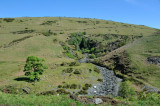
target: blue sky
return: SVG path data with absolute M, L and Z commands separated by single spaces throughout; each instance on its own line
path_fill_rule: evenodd
M 135 24 L 141 25 L 145 25 L 156 28 L 160 28 L 160 0 L 0 0 L 0 16 L 1 18 L 8 17 L 39 17 L 52 16 L 54 17 L 59 16 L 72 17 L 93 18 L 102 19 L 115 21 L 120 22 Z

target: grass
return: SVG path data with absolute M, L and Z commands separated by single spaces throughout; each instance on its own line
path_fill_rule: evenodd
M 128 53 L 131 60 L 131 67 L 135 67 L 135 70 L 134 68 L 133 72 L 136 77 L 139 76 L 141 76 L 145 81 L 154 86 L 160 87 L 159 81 L 160 79 L 159 77 L 160 73 L 160 67 L 157 65 L 147 63 L 147 61 L 146 61 L 149 56 L 160 56 L 160 47 L 159 49 L 160 41 L 159 43 L 160 39 L 160 36 L 158 35 L 151 35 L 153 36 L 149 36 L 145 37 L 129 47 L 127 50 Z
M 22 95 L 16 94 L 18 95 L 12 94 L 7 94 L 0 92 L 0 104 L 3 105 L 1 104 L 6 105 L 16 105 L 31 106 L 39 105 L 48 106 L 54 106 L 52 105 L 60 106 L 64 105 L 63 106 L 73 105 L 71 104 L 78 106 L 82 106 L 85 105 L 81 103 L 73 100 L 69 98 L 69 97 L 65 95 L 57 96 L 58 95 L 50 96 L 52 95 L 48 96 L 45 96 L 41 95 L 43 96 L 29 95 Z
M 71 67 L 67 66 L 59 66 L 63 62 L 71 62 L 76 60 L 70 58 L 66 58 L 63 48 L 59 42 L 66 42 L 71 33 L 80 32 L 85 32 L 87 33 L 86 37 L 89 37 L 105 44 L 114 42 L 119 39 L 121 34 L 130 38 L 133 36 L 141 36 L 145 37 L 135 44 L 131 45 L 127 50 L 132 61 L 132 66 L 137 68 L 132 72 L 136 73 L 135 76 L 139 75 L 143 75 L 146 81 L 155 86 L 160 87 L 160 84 L 157 82 L 160 80 L 158 76 L 160 75 L 158 66 L 147 64 L 145 60 L 147 56 L 155 55 L 159 55 L 160 49 L 158 48 L 160 37 L 158 36 L 150 36 L 158 30 L 145 26 L 134 25 L 104 20 L 93 19 L 85 18 L 75 18 L 53 17 L 33 17 L 35 18 L 27 17 L 22 17 L 20 18 L 15 18 L 12 22 L 8 22 L 1 20 L 0 26 L 0 76 L 0 87 L 3 87 L 7 85 L 13 85 L 21 89 L 27 86 L 31 88 L 31 95 L 21 95 L 5 94 L 0 92 L 2 95 L 0 98 L 0 104 L 25 104 L 33 105 L 35 100 L 37 104 L 55 104 L 60 102 L 64 105 L 69 105 L 70 102 L 76 103 L 76 105 L 82 105 L 79 103 L 71 100 L 65 96 L 59 96 L 61 97 L 53 96 L 47 96 L 49 97 L 41 96 L 37 96 L 33 95 L 33 94 L 45 91 L 52 89 L 56 89 L 58 85 L 62 85 L 62 82 L 66 82 L 68 84 L 79 84 L 83 86 L 86 83 L 93 84 L 98 83 L 97 79 L 101 78 L 101 75 L 93 71 L 90 74 L 89 69 L 94 69 L 94 64 L 82 64 L 79 66 L 72 66 L 73 70 L 74 69 L 82 70 L 80 75 L 70 74 L 66 73 L 65 75 L 62 74 L 62 70 Z M 25 77 L 23 72 L 23 68 L 27 57 L 32 55 L 46 60 L 45 64 L 50 67 L 40 76 L 42 80 L 34 85 L 23 80 L 19 81 L 13 79 L 17 78 L 21 78 Z M 11 47 L 4 48 L 13 41 L 23 38 L 27 36 L 33 36 L 27 39 L 14 43 Z M 42 33 L 50 30 L 52 32 L 57 33 L 57 35 L 44 36 Z M 75 52 L 80 59 L 83 55 L 78 51 Z M 23 30 L 34 30 L 34 32 L 27 33 Z M 13 34 L 13 32 L 20 32 L 23 31 L 23 33 L 19 34 L 17 33 Z M 119 37 L 115 37 L 110 34 L 115 34 Z M 152 53 L 147 52 L 152 49 Z M 108 38 L 103 35 L 107 34 Z M 52 41 L 56 38 L 56 42 Z M 96 35 L 101 34 L 100 37 Z M 75 47 L 70 46 L 71 49 Z

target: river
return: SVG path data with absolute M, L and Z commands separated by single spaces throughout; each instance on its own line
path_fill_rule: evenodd
M 89 96 L 90 95 L 102 96 L 109 95 L 118 96 L 118 93 L 121 81 L 123 80 L 119 78 L 114 74 L 114 72 L 113 71 L 106 68 L 107 67 L 98 66 L 100 65 L 95 65 L 100 71 L 102 75 L 103 82 L 100 82 L 96 84 L 93 84 L 92 87 L 90 87 L 87 91 Z M 79 62 L 82 63 L 86 63 L 91 59 L 86 58 L 89 56 L 86 54 L 85 54 L 83 59 L 80 59 Z

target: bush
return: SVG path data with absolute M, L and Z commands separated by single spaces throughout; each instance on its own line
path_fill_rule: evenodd
M 86 82 L 85 87 L 91 87 L 92 85 L 87 83 Z
M 97 67 L 96 67 L 94 67 L 94 72 L 98 73 L 99 75 L 100 71 Z
M 86 90 L 81 90 L 77 93 L 80 94 L 88 94 Z
M 91 54 L 90 57 L 92 59 L 94 59 L 96 56 L 93 54 Z
M 82 53 L 90 53 L 90 50 L 82 48 L 81 52 L 82 50 Z
M 53 39 L 53 42 L 56 43 L 58 41 L 55 37 L 55 39 Z
M 86 32 L 82 32 L 84 36 L 85 35 L 88 34 Z
M 76 84 L 72 84 L 71 86 L 70 84 L 70 89 L 76 89 L 77 87 L 77 85 Z
M 76 58 L 71 52 L 67 50 L 67 52 L 65 53 L 67 57 L 74 59 Z
M 92 71 L 92 69 L 89 69 L 90 74 Z
M 53 20 L 55 21 L 48 21 L 44 22 L 41 24 L 39 25 L 52 25 L 52 24 L 57 22 L 57 20 Z
M 84 87 L 81 89 L 85 90 L 88 90 L 88 87 Z
M 64 45 L 63 48 L 63 49 L 68 51 L 69 50 L 71 49 L 69 47 Z
M 58 88 L 62 88 L 62 85 L 58 85 Z
M 80 71 L 79 72 L 77 68 L 74 72 L 74 74 L 81 74 Z
M 14 86 L 8 85 L 10 86 L 6 86 L 2 88 L 1 87 L 1 91 L 5 93 L 15 94 L 19 93 L 18 92 L 16 92 L 20 90 L 21 92 L 23 91 Z
M 73 68 L 66 68 L 68 69 L 64 69 L 63 72 L 68 73 L 72 73 L 73 72 Z
M 103 82 L 103 79 L 97 79 L 97 81 L 102 82 Z
M 16 19 L 12 18 L 4 18 L 3 20 L 7 22 L 12 22 Z
M 81 64 L 77 61 L 73 61 L 75 62 L 72 62 L 68 65 L 71 66 L 79 66 Z
M 37 95 L 55 95 L 57 93 L 53 90 L 49 91 L 43 92 L 39 94 Z
M 56 92 L 60 94 L 70 94 L 70 92 L 69 92 L 64 89 L 58 89 Z
M 86 90 L 88 90 L 90 86 L 91 87 L 93 85 L 86 83 L 84 87 L 81 89 Z
M 119 95 L 124 98 L 129 98 L 134 95 L 136 95 L 136 94 L 135 90 L 131 87 L 131 82 L 129 81 L 124 81 L 126 82 L 122 82 L 120 86 Z
M 52 30 L 48 30 L 48 32 L 45 32 L 41 33 L 45 36 L 49 36 L 54 35 L 56 34 L 50 31 Z
M 60 32 L 60 34 L 64 34 L 64 32 Z
M 64 88 L 70 88 L 70 86 L 71 85 L 67 84 L 62 87 Z

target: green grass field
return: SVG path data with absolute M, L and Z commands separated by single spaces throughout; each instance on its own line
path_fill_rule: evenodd
M 160 41 L 160 35 L 151 35 L 153 36 L 149 36 L 145 37 L 129 47 L 127 50 L 128 53 L 130 57 L 131 61 L 131 66 L 136 68 L 133 72 L 136 77 L 140 76 L 144 78 L 145 82 L 147 82 L 152 85 L 155 86 L 159 87 L 160 89 L 160 82 L 159 84 L 160 77 L 159 79 L 160 71 L 160 66 L 158 65 L 151 64 L 147 63 L 147 58 L 150 56 L 160 56 L 160 47 L 159 49 Z
M 160 72 L 160 67 L 155 65 L 151 65 L 146 62 L 146 58 L 149 56 L 160 56 L 160 50 L 159 46 L 160 42 L 160 36 L 153 34 L 158 30 L 156 29 L 141 25 L 136 25 L 123 23 L 104 20 L 93 19 L 85 18 L 76 18 L 54 17 L 23 17 L 19 18 L 15 18 L 12 22 L 6 22 L 2 17 L 0 20 L 0 77 L 0 87 L 3 88 L 4 86 L 13 85 L 19 88 L 23 88 L 27 86 L 31 88 L 31 94 L 33 94 L 54 89 L 56 90 L 58 85 L 63 85 L 64 81 L 67 84 L 77 84 L 82 86 L 86 83 L 94 84 L 98 83 L 97 79 L 101 78 L 101 75 L 93 71 L 90 74 L 89 69 L 94 69 L 94 65 L 89 63 L 85 64 L 82 63 L 80 66 L 60 66 L 61 63 L 65 62 L 69 63 L 75 61 L 75 59 L 68 58 L 65 54 L 60 42 L 64 42 L 68 46 L 74 49 L 74 46 L 68 45 L 67 41 L 71 33 L 80 32 L 84 32 L 88 33 L 85 36 L 96 40 L 104 45 L 112 43 L 120 39 L 125 36 L 131 40 L 133 36 L 136 41 L 132 43 L 132 41 L 127 42 L 128 46 L 121 50 L 126 50 L 129 55 L 131 62 L 131 66 L 136 68 L 132 72 L 133 76 L 139 78 L 140 75 L 144 78 L 140 80 L 142 80 L 149 84 L 160 88 L 159 78 Z M 45 59 L 45 64 L 48 65 L 48 69 L 40 76 L 42 80 L 34 85 L 22 79 L 25 78 L 23 70 L 26 60 L 28 56 L 36 56 Z M 44 102 L 43 99 L 45 97 L 35 97 L 31 95 L 37 103 L 42 104 L 49 104 L 58 103 L 57 99 L 58 100 L 63 101 L 65 97 L 59 97 L 54 100 L 51 99 L 55 97 L 48 97 L 48 102 L 45 98 Z M 63 74 L 62 70 L 66 69 L 69 68 L 77 69 L 81 70 L 81 75 L 76 75 L 72 73 L 67 73 Z M 19 98 L 15 101 L 10 102 L 13 95 L 4 94 L 1 100 L 5 101 L 4 99 L 9 96 L 8 102 L 5 104 L 13 103 L 13 104 L 17 103 Z M 24 98 L 19 104 L 27 104 L 27 101 L 29 101 L 30 96 L 24 97 L 20 96 L 21 99 Z M 49 36 L 45 36 L 42 34 L 49 31 L 50 31 L 56 34 Z M 68 101 L 64 101 L 64 105 L 68 105 L 72 100 L 68 99 Z M 21 78 L 22 80 L 18 81 L 14 79 Z M 81 55 L 80 51 L 75 51 Z M 81 104 L 77 102 L 73 102 L 79 105 Z M 33 105 L 33 102 L 28 102 L 32 105 Z M 102 54 L 107 55 L 104 51 Z M 5 103 L 0 101 L 0 105 L 1 104 Z M 137 38 L 141 36 L 143 38 Z M 74 91 L 79 90 L 78 88 Z

